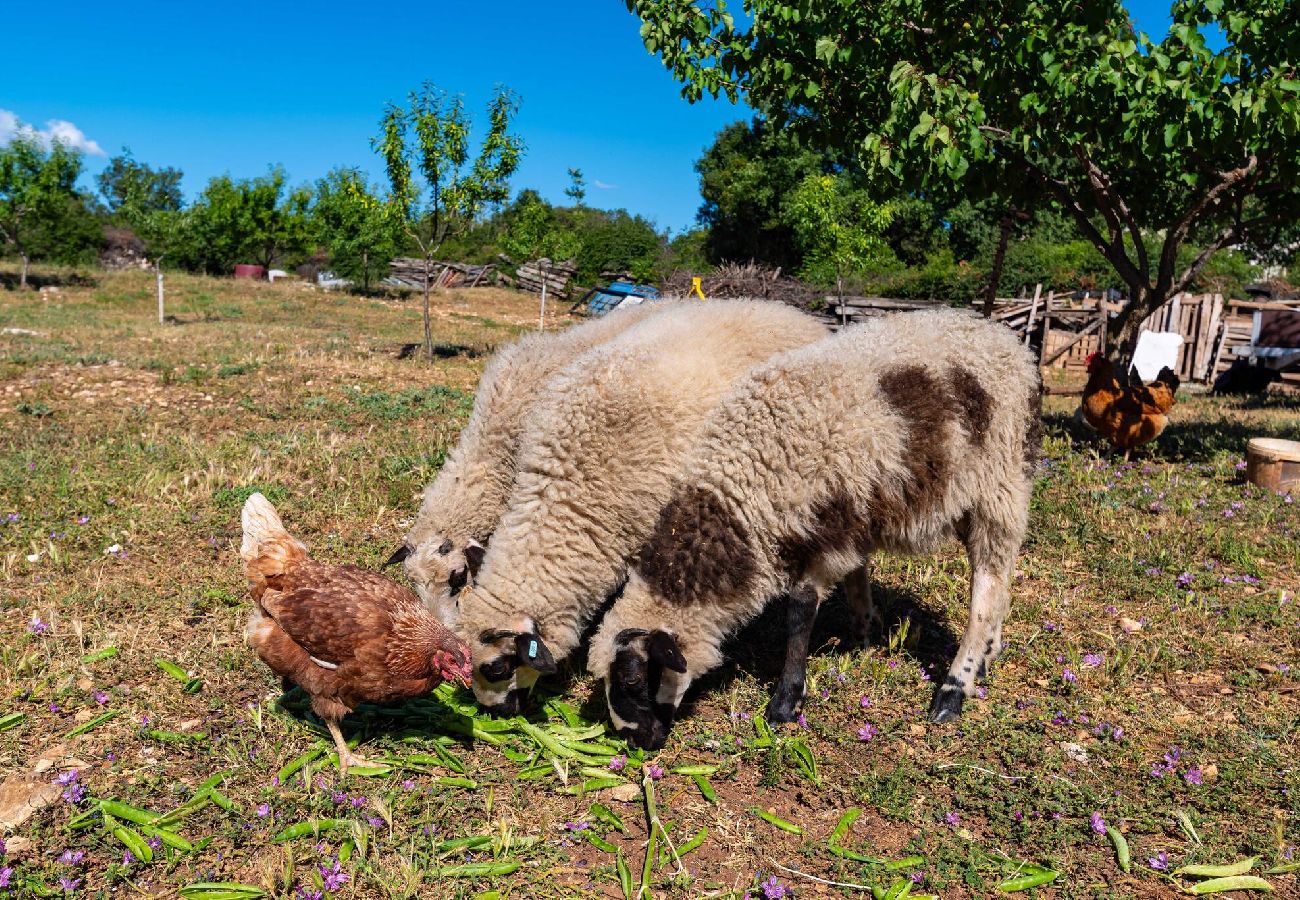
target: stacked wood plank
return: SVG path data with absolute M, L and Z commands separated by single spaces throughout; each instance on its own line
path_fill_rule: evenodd
M 1228 369 L 1234 361 L 1246 354 L 1237 352 L 1239 348 L 1243 350 L 1251 346 L 1253 339 L 1254 315 L 1257 310 L 1273 308 L 1294 309 L 1300 304 L 1277 301 L 1263 301 L 1229 300 L 1223 313 L 1220 331 L 1217 337 L 1217 344 L 1210 364 L 1210 375 L 1212 379 Z
M 521 290 L 540 294 L 545 283 L 548 295 L 553 296 L 560 300 L 568 299 L 572 288 L 571 282 L 576 271 L 576 260 L 554 262 L 544 258 L 527 262 L 518 266 L 514 276 L 514 284 Z
M 480 265 L 434 260 L 429 263 L 429 282 L 431 288 L 474 287 L 497 283 L 501 276 L 494 264 Z M 384 280 L 389 284 L 423 290 L 424 285 L 425 261 L 420 258 L 398 257 L 390 262 L 390 277 Z

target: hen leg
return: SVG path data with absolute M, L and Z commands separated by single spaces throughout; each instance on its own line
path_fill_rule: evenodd
M 340 773 L 345 776 L 350 766 L 361 766 L 372 765 L 367 760 L 354 754 L 348 746 L 341 732 L 338 722 L 331 718 L 326 720 L 327 727 L 336 744 L 339 759 Z

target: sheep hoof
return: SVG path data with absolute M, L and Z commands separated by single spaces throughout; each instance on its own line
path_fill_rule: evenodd
M 960 717 L 964 698 L 961 690 L 945 686 L 937 692 L 929 710 L 929 720 L 933 723 L 939 724 L 955 720 Z
M 769 723 L 782 723 L 795 721 L 798 717 L 800 707 L 802 703 L 802 692 L 797 693 L 779 686 L 767 705 L 765 717 Z

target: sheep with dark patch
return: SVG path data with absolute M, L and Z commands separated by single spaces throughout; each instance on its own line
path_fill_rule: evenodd
M 575 648 L 590 617 L 625 578 L 630 561 L 652 531 L 677 474 L 711 409 L 747 371 L 779 352 L 818 341 L 827 331 L 815 318 L 779 303 L 737 301 L 688 301 L 643 321 L 577 359 L 549 385 L 545 400 L 524 431 L 512 495 L 472 587 L 461 593 L 454 625 L 473 648 L 475 693 L 486 707 L 503 715 L 516 712 L 539 674 L 550 671 Z
M 445 623 L 454 616 L 455 597 L 473 576 L 483 558 L 484 550 L 504 511 L 514 480 L 516 459 L 525 418 L 537 406 L 549 380 L 581 354 L 613 338 L 644 319 L 673 305 L 669 303 L 645 303 L 617 309 L 606 315 L 560 332 L 528 335 L 498 351 L 486 367 L 478 387 L 471 416 L 438 475 L 425 489 L 420 509 L 402 547 L 389 558 L 388 565 L 405 560 L 405 569 L 425 604 Z
M 722 662 L 722 641 L 760 613 L 774 597 L 789 594 L 789 638 L 783 672 L 768 706 L 769 721 L 790 721 L 802 703 L 811 626 L 820 602 L 844 577 L 857 636 L 863 638 L 873 615 L 866 565 L 873 551 L 927 553 L 954 536 L 966 545 L 972 571 L 969 623 L 960 649 L 929 710 L 932 722 L 954 719 L 999 649 L 1014 563 L 1025 532 L 1039 437 L 1040 383 L 1036 363 L 1010 330 L 955 311 L 905 313 L 854 327 L 807 347 L 782 354 L 745 377 L 712 414 L 621 595 L 605 616 L 589 650 L 589 671 L 605 680 L 610 715 L 620 733 L 643 748 L 662 746 L 689 683 Z

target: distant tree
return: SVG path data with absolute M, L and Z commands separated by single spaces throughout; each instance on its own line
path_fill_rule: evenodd
M 391 187 L 389 202 L 409 237 L 418 247 L 424 259 L 423 310 L 425 356 L 434 357 L 429 297 L 432 260 L 449 234 L 469 227 L 487 205 L 504 202 L 508 197 L 508 180 L 517 168 L 523 152 L 523 140 L 509 133 L 509 126 L 518 106 L 516 96 L 505 88 L 498 89 L 488 106 L 488 129 L 476 159 L 469 163 L 470 122 L 461 96 L 451 98 L 428 82 L 409 95 L 409 109 L 389 103 L 381 120 L 381 136 L 371 141 L 384 160 Z M 414 183 L 413 168 L 423 180 L 423 186 Z
M 173 168 L 156 169 L 134 159 L 129 148 L 123 148 L 122 153 L 110 159 L 108 165 L 96 178 L 102 198 L 110 214 L 126 211 L 133 215 L 152 212 L 179 212 L 183 204 L 180 182 L 183 174 L 181 170 Z
M 835 168 L 827 155 L 800 144 L 792 132 L 774 129 L 765 119 L 755 118 L 751 123 L 737 122 L 723 128 L 695 165 L 703 201 L 696 219 L 709 230 L 704 248 L 712 263 L 753 260 L 795 271 L 803 261 L 790 227 L 781 214 L 787 196 L 808 176 L 828 173 Z
M 198 199 L 186 213 L 183 246 L 177 252 L 185 266 L 215 275 L 229 275 L 237 263 L 254 263 L 269 268 L 279 260 L 286 265 L 306 253 L 310 240 L 310 222 L 307 214 L 312 194 L 309 188 L 287 189 L 284 170 L 277 167 L 264 176 L 253 179 L 235 180 L 226 175 L 213 178 Z
M 1108 341 L 1129 359 L 1146 316 L 1191 284 L 1217 250 L 1248 240 L 1272 245 L 1268 235 L 1300 216 L 1300 80 L 1294 49 L 1300 45 L 1300 21 L 1290 0 L 1174 0 L 1168 34 L 1159 42 L 1137 32 L 1120 0 L 1065 4 L 1038 0 L 890 0 L 878 3 L 806 3 L 789 0 L 748 0 L 744 20 L 734 19 L 724 0 L 625 0 L 640 18 L 645 45 L 682 81 L 687 99 L 726 93 L 799 126 L 830 151 L 854 156 L 910 193 L 964 193 L 974 199 L 992 198 L 1026 211 L 1050 204 L 1065 213 L 1124 281 L 1132 302 L 1110 325 Z M 1183 265 L 1179 251 L 1191 242 L 1200 246 Z
M 565 260 L 577 256 L 582 242 L 576 231 L 561 227 L 553 207 L 534 190 L 522 190 L 501 218 L 506 226 L 500 238 L 501 249 L 512 259 L 521 262 L 545 257 L 555 260 Z
M 389 263 L 398 251 L 401 227 L 392 207 L 371 191 L 362 172 L 355 168 L 337 168 L 317 182 L 314 202 L 311 209 L 311 226 L 314 240 L 328 252 L 332 270 L 338 275 L 359 283 L 368 292 L 373 279 L 387 272 Z
M 37 137 L 21 132 L 0 149 L 0 235 L 21 259 L 20 287 L 26 288 L 33 247 L 40 246 L 47 250 L 70 252 L 76 248 L 73 242 L 62 244 L 57 237 L 86 214 L 85 206 L 76 189 L 76 182 L 81 173 L 82 162 L 81 153 L 56 140 L 46 149 Z
M 799 275 L 813 282 L 836 285 L 837 295 L 842 297 L 844 278 L 851 273 L 861 273 L 893 261 L 894 257 L 883 236 L 892 216 L 889 206 L 871 202 L 865 191 L 850 188 L 843 177 L 828 175 L 809 175 L 792 191 L 783 208 L 783 216 L 795 234 L 803 254 L 803 264 Z
M 577 168 L 569 168 L 568 173 L 570 180 L 570 186 L 565 189 L 565 195 L 573 201 L 575 206 L 583 206 L 586 194 L 586 182 L 581 170 Z

